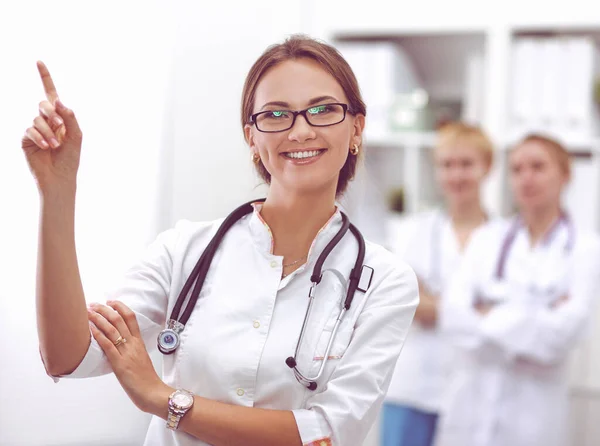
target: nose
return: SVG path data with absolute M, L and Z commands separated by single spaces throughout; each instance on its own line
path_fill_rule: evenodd
M 463 177 L 463 173 L 460 167 L 456 166 L 451 166 L 453 167 L 449 167 L 448 174 L 448 178 L 453 182 L 459 182 L 461 181 Z
M 295 141 L 300 143 L 316 138 L 316 134 L 313 127 L 311 126 L 303 115 L 298 115 L 292 127 L 289 131 L 288 140 Z

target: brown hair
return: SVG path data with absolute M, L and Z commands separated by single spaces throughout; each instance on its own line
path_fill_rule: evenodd
M 493 160 L 493 145 L 491 141 L 482 129 L 476 126 L 458 121 L 444 125 L 438 132 L 438 136 L 437 147 L 445 147 L 454 146 L 458 144 L 468 144 L 480 151 L 489 168 Z
M 246 78 L 243 89 L 241 108 L 241 120 L 242 128 L 249 124 L 254 107 L 256 89 L 261 79 L 269 69 L 285 61 L 306 58 L 315 61 L 326 71 L 333 76 L 343 89 L 349 101 L 348 113 L 355 115 L 361 114 L 366 116 L 366 105 L 362 99 L 357 80 L 350 66 L 337 50 L 330 45 L 303 35 L 292 35 L 282 43 L 269 46 L 251 68 Z M 360 149 L 359 156 L 349 155 L 340 172 L 335 196 L 341 195 L 347 188 L 349 181 L 353 179 L 360 156 L 364 151 Z M 261 161 L 258 161 L 255 166 L 259 175 L 266 183 L 270 185 L 271 176 Z
M 556 161 L 560 168 L 569 180 L 571 176 L 571 161 L 569 153 L 563 145 L 555 139 L 538 133 L 529 133 L 514 147 L 517 148 L 527 143 L 534 142 L 541 144 L 545 147 Z

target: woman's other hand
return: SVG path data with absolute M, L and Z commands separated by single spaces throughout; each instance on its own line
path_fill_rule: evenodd
M 108 302 L 108 306 L 99 304 L 90 304 L 88 312 L 92 334 L 106 355 L 119 382 L 134 404 L 143 411 L 148 412 L 152 409 L 155 400 L 160 396 L 164 403 L 166 412 L 167 398 L 171 390 L 161 379 L 156 372 L 146 348 L 134 312 L 124 304 L 120 302 Z

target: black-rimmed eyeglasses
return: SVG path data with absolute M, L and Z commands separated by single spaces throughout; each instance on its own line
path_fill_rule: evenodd
M 251 121 L 260 132 L 271 133 L 286 131 L 292 128 L 298 115 L 302 115 L 310 126 L 323 127 L 334 125 L 340 123 L 345 119 L 348 108 L 348 104 L 338 103 L 329 103 L 327 104 L 315 105 L 303 110 L 298 111 L 288 110 L 272 110 L 264 111 L 251 115 Z

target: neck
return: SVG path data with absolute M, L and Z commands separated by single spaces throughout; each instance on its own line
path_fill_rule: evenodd
M 455 227 L 473 227 L 478 226 L 484 222 L 487 218 L 487 216 L 480 203 L 479 196 L 477 199 L 470 202 L 451 205 L 448 206 L 448 211 L 450 219 Z
M 261 216 L 270 227 L 274 238 L 274 254 L 284 256 L 284 261 L 294 261 L 307 255 L 311 245 L 319 230 L 325 225 L 335 212 L 335 190 L 331 193 L 298 194 L 282 193 L 281 189 L 272 185 L 261 211 Z
M 528 211 L 524 210 L 520 212 L 521 217 L 529 232 L 532 245 L 536 243 L 544 236 L 561 214 L 560 204 L 558 203 L 553 205 Z

